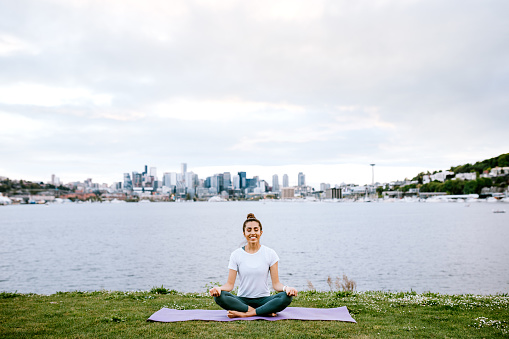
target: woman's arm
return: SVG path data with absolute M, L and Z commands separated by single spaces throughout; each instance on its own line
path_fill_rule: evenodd
M 221 291 L 231 291 L 233 288 L 235 283 L 237 272 L 237 271 L 230 269 L 229 268 L 229 273 L 227 281 L 227 283 L 221 286 L 216 286 L 210 289 L 209 292 L 211 296 L 219 296 L 221 295 Z
M 295 288 L 283 285 L 279 280 L 278 271 L 278 261 L 269 268 L 271 276 L 271 277 L 273 289 L 279 292 L 283 291 L 287 293 L 288 296 L 296 296 L 298 292 Z

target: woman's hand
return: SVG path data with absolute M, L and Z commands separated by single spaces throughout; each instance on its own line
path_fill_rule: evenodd
M 298 292 L 295 288 L 287 286 L 286 285 L 285 292 L 286 292 L 288 296 L 297 296 Z
M 209 291 L 210 295 L 214 297 L 219 297 L 221 295 L 221 291 L 220 287 L 216 286 L 212 288 Z

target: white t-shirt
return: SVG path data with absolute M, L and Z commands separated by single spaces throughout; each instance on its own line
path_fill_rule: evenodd
M 263 245 L 260 248 L 256 253 L 252 254 L 248 253 L 242 248 L 237 249 L 231 254 L 228 268 L 236 271 L 239 279 L 239 287 L 238 296 L 250 298 L 266 297 L 270 295 L 268 283 L 269 268 L 280 260 L 275 251 Z

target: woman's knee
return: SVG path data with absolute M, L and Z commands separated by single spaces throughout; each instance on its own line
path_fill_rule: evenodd
M 225 299 L 230 295 L 232 295 L 229 292 L 225 291 L 221 291 L 221 292 L 220 296 L 214 297 L 214 301 L 220 306 L 225 305 Z
M 288 296 L 286 292 L 282 292 L 278 293 L 278 296 L 281 300 L 287 306 L 291 303 L 293 298 L 292 296 Z

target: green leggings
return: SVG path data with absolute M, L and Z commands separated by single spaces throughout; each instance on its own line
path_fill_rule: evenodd
M 248 312 L 248 306 L 255 308 L 257 315 L 265 315 L 282 311 L 291 303 L 292 297 L 288 296 L 285 292 L 281 292 L 275 295 L 267 296 L 269 297 L 252 298 L 240 297 L 225 291 L 221 291 L 221 295 L 218 297 L 214 297 L 215 302 L 221 307 L 226 310 L 233 310 L 243 312 Z

